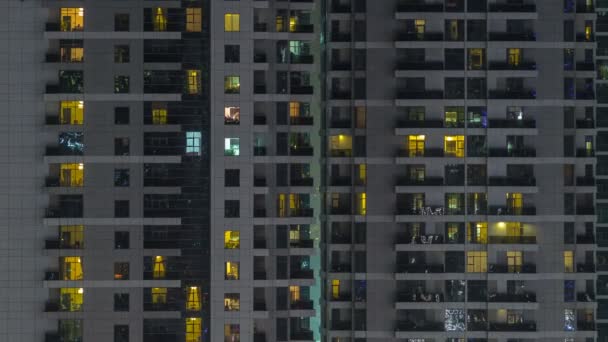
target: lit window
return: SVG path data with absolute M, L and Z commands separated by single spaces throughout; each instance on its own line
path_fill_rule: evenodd
M 564 309 L 564 331 L 575 331 L 576 329 L 576 324 L 575 313 L 573 309 Z
M 358 213 L 358 215 L 363 215 L 363 216 L 367 214 L 367 200 L 366 193 L 364 192 L 362 193 L 357 193 Z
M 333 279 L 331 282 L 331 291 L 332 299 L 334 299 L 335 300 L 340 298 L 340 280 L 338 279 Z
M 508 193 L 506 194 L 507 206 L 507 210 L 509 214 L 517 215 L 521 215 L 523 210 L 523 195 L 520 193 Z
M 83 61 L 84 50 L 83 47 L 76 46 L 70 45 L 65 46 L 60 46 L 60 54 L 61 62 L 70 63 L 78 63 Z
M 572 251 L 565 251 L 563 252 L 564 258 L 564 272 L 569 273 L 575 272 L 574 271 L 574 252 Z
M 60 288 L 60 310 L 62 311 L 75 312 L 82 311 L 83 300 L 83 296 L 84 292 L 83 288 Z
M 61 248 L 70 249 L 80 249 L 84 247 L 84 225 L 65 225 L 60 227 L 59 231 L 60 237 L 60 244 Z
M 467 254 L 467 272 L 472 273 L 483 273 L 487 272 L 487 251 L 468 251 Z
M 60 124 L 79 125 L 83 125 L 84 115 L 84 101 L 60 101 L 60 113 L 59 118 Z
M 278 217 L 286 217 L 286 195 L 284 194 L 279 194 L 278 197 L 278 204 L 277 213 Z
M 82 31 L 84 28 L 84 8 L 60 8 L 61 26 L 61 31 Z
M 155 11 L 153 25 L 154 23 L 154 31 L 160 32 L 168 30 L 167 29 L 167 19 L 165 13 L 165 11 L 161 8 L 156 8 Z
M 352 155 L 352 136 L 348 135 L 341 134 L 339 135 L 330 136 L 330 145 L 331 155 L 335 157 L 348 157 Z
M 201 32 L 202 28 L 202 12 L 201 8 L 187 8 L 186 11 L 186 31 L 189 32 Z
M 73 187 L 82 187 L 84 180 L 84 163 L 70 163 L 68 164 L 60 164 L 60 181 L 59 179 L 60 186 Z
M 467 231 L 467 239 L 469 243 L 487 244 L 487 231 L 488 229 L 487 222 L 478 222 L 476 223 L 469 223 Z
M 484 69 L 484 59 L 485 52 L 484 54 L 484 49 L 480 48 L 473 48 L 468 50 L 468 59 L 469 57 L 468 63 L 470 71 L 471 70 L 477 70 Z
M 300 103 L 298 102 L 289 102 L 289 113 L 290 117 L 299 117 L 300 115 Z
M 464 157 L 464 136 L 444 136 L 444 155 L 451 157 Z
M 198 70 L 186 70 L 188 84 L 187 85 L 187 93 L 190 95 L 194 95 L 201 94 L 201 72 Z
M 68 257 L 62 257 L 60 265 L 61 265 L 61 270 L 62 280 L 83 280 L 83 275 L 82 258 L 75 256 Z
M 464 107 L 446 107 L 444 111 L 444 127 L 462 127 L 464 123 Z
M 152 303 L 155 304 L 166 304 L 167 300 L 167 295 L 168 289 L 166 288 L 152 288 L 151 291 Z
M 186 331 L 185 342 L 199 342 L 203 340 L 201 340 L 202 332 L 202 323 L 201 318 L 186 318 Z
M 224 341 L 236 341 L 234 342 L 240 341 L 240 326 L 237 324 L 225 324 L 224 327 Z
M 507 264 L 508 272 L 511 273 L 518 273 L 522 271 L 523 259 L 523 252 L 519 251 L 507 251 Z
M 238 138 L 225 138 L 225 142 L 224 153 L 225 156 L 239 156 L 240 154 L 240 139 Z
M 289 286 L 290 298 L 290 302 L 292 302 L 292 303 L 300 301 L 301 297 L 301 293 L 300 288 L 299 286 Z
M 156 125 L 163 125 L 167 124 L 168 109 L 167 108 L 166 104 L 162 103 L 153 103 L 152 106 L 152 123 Z
M 225 249 L 239 249 L 240 247 L 240 231 L 227 230 L 225 231 L 224 232 L 224 243 Z
M 230 106 L 226 106 L 228 107 L 224 107 L 224 123 L 228 125 L 229 124 L 239 124 L 240 122 L 240 107 Z
M 201 153 L 201 132 L 186 132 L 186 154 L 191 155 L 200 155 Z
M 240 309 L 240 294 L 238 293 L 225 293 L 224 296 L 224 307 L 225 311 L 239 311 Z
M 424 156 L 425 144 L 425 135 L 410 135 L 409 134 L 407 143 L 408 155 L 409 157 Z
M 186 310 L 193 311 L 197 311 L 201 309 L 200 287 L 189 287 L 187 291 L 188 291 L 186 306 Z
M 164 257 L 160 256 L 156 256 L 154 257 L 153 270 L 153 278 L 156 279 L 161 279 L 165 278 L 166 274 L 166 266 Z
M 364 185 L 366 184 L 367 174 L 367 168 L 366 164 L 359 164 L 358 167 L 358 184 L 360 185 Z
M 238 280 L 239 278 L 239 263 L 237 262 L 227 261 L 225 264 L 225 280 Z
M 226 95 L 227 94 L 239 94 L 240 92 L 240 78 L 241 77 L 232 75 L 230 76 L 225 76 L 225 86 L 224 86 Z
M 240 30 L 240 14 L 234 13 L 226 13 L 224 16 L 224 24 L 225 32 L 239 32 Z
M 515 67 L 520 65 L 522 58 L 522 52 L 520 48 L 509 48 L 507 51 L 508 57 L 507 55 L 508 60 L 508 64 Z
M 422 19 L 417 19 L 414 21 L 415 25 L 415 31 L 418 39 L 423 39 L 425 31 L 425 29 L 426 21 Z
M 298 24 L 298 17 L 294 16 L 290 16 L 289 21 L 289 31 L 292 32 L 297 32 Z

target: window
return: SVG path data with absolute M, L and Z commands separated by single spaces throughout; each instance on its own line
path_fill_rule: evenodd
M 358 211 L 357 215 L 361 215 L 365 216 L 367 213 L 367 197 L 365 192 L 361 192 L 363 193 L 357 193 L 357 202 L 358 208 L 357 206 Z
M 166 288 L 152 288 L 151 291 L 152 304 L 161 305 L 162 305 L 167 303 L 167 295 L 168 289 Z
M 521 215 L 523 210 L 523 195 L 520 193 L 507 193 L 506 195 L 507 205 L 507 209 L 508 213 L 510 213 L 514 215 Z
M 130 247 L 130 235 L 128 231 L 116 231 L 114 234 L 114 248 L 117 249 L 129 249 Z
M 115 262 L 114 265 L 114 280 L 129 280 L 129 263 L 127 262 Z
M 464 157 L 465 146 L 464 141 L 464 136 L 444 136 L 444 155 L 448 157 L 460 157 L 458 158 Z
M 200 70 L 196 70 L 192 69 L 193 70 L 186 70 L 188 84 L 187 85 L 187 93 L 190 95 L 194 95 L 201 94 L 202 89 L 201 88 L 201 74 Z
M 127 200 L 115 200 L 114 203 L 114 217 L 118 218 L 122 218 L 129 217 L 129 201 Z
M 130 184 L 130 170 L 128 169 L 115 169 L 114 172 L 114 186 L 117 187 L 128 187 Z
M 468 49 L 468 69 L 471 70 L 481 70 L 485 69 L 485 50 L 481 48 L 470 48 L 472 49 Z
M 67 187 L 82 187 L 84 182 L 84 163 L 64 163 L 66 164 L 60 164 L 59 185 Z
M 72 249 L 80 249 L 84 247 L 84 225 L 64 225 L 59 227 L 60 243 L 61 248 Z
M 352 149 L 353 143 L 352 136 L 343 134 L 336 135 L 330 136 L 330 149 L 332 157 L 347 157 L 352 156 Z
M 130 80 L 129 76 L 119 75 L 118 76 L 114 76 L 114 93 L 119 94 L 125 93 L 129 93 L 130 87 Z
M 239 187 L 240 185 L 240 170 L 238 169 L 226 169 L 225 172 L 225 179 L 224 177 L 225 183 L 225 187 Z
M 367 176 L 367 168 L 366 164 L 358 164 L 357 169 L 357 185 L 364 185 L 366 184 Z
M 60 40 L 60 61 L 64 63 L 79 63 L 83 62 L 84 54 L 84 50 L 82 41 L 74 40 Z
M 129 14 L 127 13 L 118 13 L 114 15 L 114 31 L 129 31 Z
M 239 94 L 240 92 L 240 78 L 241 77 L 232 75 L 230 76 L 225 76 L 225 94 Z
M 191 155 L 201 155 L 201 132 L 186 132 L 186 154 Z
M 469 223 L 467 231 L 467 238 L 468 242 L 472 243 L 485 244 L 487 243 L 487 222 L 478 222 L 476 223 Z
M 240 309 L 240 294 L 238 293 L 225 293 L 224 296 L 224 305 L 225 311 L 239 311 Z
M 114 110 L 114 121 L 116 125 L 128 125 L 130 121 L 130 111 L 129 107 L 115 107 Z
M 201 318 L 186 318 L 186 331 L 185 342 L 198 342 L 203 340 L 201 338 L 202 334 L 202 323 Z
M 340 299 L 340 280 L 338 279 L 332 279 L 331 284 L 331 298 L 335 300 Z
M 83 288 L 61 288 L 60 291 L 59 309 L 62 311 L 71 312 L 77 312 L 82 311 L 84 291 Z
M 164 279 L 166 276 L 166 261 L 164 257 L 162 256 L 155 256 L 153 261 L 152 272 L 153 279 Z
M 237 324 L 225 324 L 224 327 L 224 341 L 233 341 L 237 342 L 240 341 L 240 326 Z
M 572 251 L 565 251 L 563 252 L 564 264 L 564 272 L 569 273 L 575 272 L 574 271 L 574 252 Z
M 425 144 L 425 135 L 410 135 L 409 134 L 407 143 L 408 143 L 407 147 L 408 151 L 408 157 L 424 156 Z
M 152 123 L 155 125 L 163 125 L 167 124 L 168 109 L 166 103 L 153 103 L 152 106 Z
M 115 325 L 114 328 L 114 342 L 129 342 L 129 326 L 127 325 Z
M 564 280 L 564 302 L 575 302 L 576 300 L 576 287 L 575 280 Z
M 130 49 L 129 45 L 115 45 L 114 48 L 114 62 L 117 63 L 129 63 L 130 59 Z
M 240 233 L 239 231 L 229 230 L 225 230 L 224 233 L 224 248 L 227 249 L 239 249 L 240 247 Z
M 240 122 L 240 107 L 228 106 L 230 107 L 224 107 L 224 123 L 227 125 L 238 125 Z
M 164 9 L 160 8 L 155 8 L 155 13 L 153 19 L 154 31 L 160 32 L 168 30 L 167 29 L 167 20 L 166 15 Z
M 115 293 L 114 296 L 114 311 L 117 312 L 128 312 L 129 310 L 129 294 L 127 293 Z
M 575 313 L 573 309 L 564 309 L 564 331 L 575 331 L 576 329 L 576 322 Z
M 228 218 L 236 218 L 240 216 L 240 202 L 237 200 L 226 200 L 225 203 L 225 217 Z
M 78 125 L 82 125 L 84 120 L 84 101 L 61 101 L 60 103 L 59 124 Z
M 60 25 L 61 31 L 82 31 L 84 28 L 84 8 L 60 8 L 61 27 Z
M 224 24 L 225 32 L 239 32 L 240 30 L 240 14 L 232 13 L 226 13 L 224 16 Z
M 186 32 L 201 32 L 202 28 L 202 8 L 186 8 Z
M 68 257 L 64 257 L 60 258 L 60 271 L 62 280 L 83 280 L 83 276 L 82 257 L 70 256 Z
M 239 156 L 240 154 L 240 139 L 238 138 L 225 138 L 224 153 L 225 156 Z
M 519 273 L 522 271 L 523 259 L 523 252 L 519 251 L 507 251 L 507 269 L 509 273 Z
M 519 66 L 522 61 L 522 50 L 519 48 L 510 48 L 508 49 L 507 50 L 507 61 L 509 66 L 515 67 Z
M 464 127 L 464 107 L 446 107 L 444 110 L 444 126 L 449 128 L 454 127 Z
M 238 45 L 225 45 L 225 56 L 224 54 L 225 59 L 225 63 L 240 63 L 240 46 Z
M 199 311 L 201 308 L 201 300 L 200 287 L 199 287 L 192 286 L 188 288 L 187 293 L 186 310 L 191 311 Z
M 487 251 L 468 251 L 467 254 L 467 272 L 474 273 L 487 273 Z
M 115 138 L 114 141 L 114 150 L 116 156 L 128 156 L 130 153 L 130 142 L 129 138 L 125 137 L 121 137 L 123 138 Z
M 226 262 L 225 263 L 225 280 L 238 280 L 239 278 L 239 262 L 228 261 Z

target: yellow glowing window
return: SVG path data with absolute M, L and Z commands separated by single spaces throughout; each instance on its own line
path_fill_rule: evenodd
M 290 117 L 299 117 L 300 115 L 300 103 L 298 102 L 290 102 L 289 105 L 289 109 Z
M 508 193 L 506 194 L 507 204 L 507 208 L 510 213 L 516 215 L 521 215 L 523 207 L 523 195 L 520 193 Z
M 358 167 L 358 180 L 360 185 L 364 185 L 366 184 L 367 174 L 367 168 L 366 164 L 359 164 Z
M 157 8 L 153 11 L 155 11 L 153 23 L 154 27 L 154 31 L 161 32 L 166 31 L 167 29 L 167 18 L 165 12 L 165 10 L 161 8 Z
M 593 37 L 593 30 L 592 23 L 586 23 L 585 26 L 585 40 L 588 41 L 592 41 Z
M 330 136 L 330 148 L 332 152 L 332 155 L 337 156 L 342 156 L 346 157 L 352 155 L 352 136 L 340 134 L 338 135 Z
M 239 32 L 240 30 L 240 14 L 234 13 L 226 13 L 224 16 L 224 24 L 225 32 Z
M 420 36 L 424 35 L 425 31 L 425 29 L 426 21 L 422 19 L 417 19 L 414 21 L 415 25 L 415 32 Z
M 407 140 L 408 146 L 408 156 L 411 157 L 420 156 L 424 156 L 425 144 L 425 135 L 409 135 Z
M 480 48 L 473 48 L 468 50 L 469 54 L 469 68 L 473 70 L 478 70 L 483 68 L 484 64 L 484 49 Z
M 60 50 L 61 60 L 62 62 L 71 63 L 75 63 L 82 62 L 83 60 L 84 49 L 81 47 L 61 47 Z
M 186 309 L 190 311 L 197 311 L 201 309 L 200 287 L 189 287 L 188 290 L 186 305 Z
M 62 260 L 61 266 L 62 280 L 83 280 L 83 274 L 82 261 L 81 257 L 71 256 L 73 257 L 63 257 Z
M 225 311 L 239 311 L 240 309 L 240 294 L 236 293 L 225 293 L 224 296 L 224 307 Z
M 60 101 L 60 111 L 59 118 L 61 124 L 82 125 L 84 118 L 84 101 Z
M 362 193 L 358 193 L 357 195 L 358 211 L 358 215 L 366 215 L 367 211 L 367 200 L 366 193 L 364 192 Z
M 291 16 L 289 19 L 289 31 L 291 32 L 295 32 L 297 31 L 298 23 L 298 18 L 295 16 Z
M 75 312 L 82 311 L 83 300 L 83 296 L 84 292 L 83 288 L 60 288 L 60 307 L 62 311 Z
M 365 128 L 366 126 L 366 107 L 361 106 L 357 106 L 355 109 L 355 127 L 358 128 Z
M 281 32 L 285 31 L 285 27 L 284 18 L 283 16 L 276 16 L 275 20 L 276 30 L 277 32 Z
M 299 241 L 300 239 L 300 226 L 298 225 L 294 227 L 290 227 L 289 236 L 289 240 L 292 241 Z
M 574 272 L 574 252 L 572 251 L 565 251 L 563 252 L 564 260 L 564 272 L 565 272 L 569 273 Z
M 448 241 L 458 241 L 459 235 L 459 225 L 456 223 L 447 223 L 447 237 Z M 415 235 L 418 237 L 419 233 Z
M 187 93 L 191 95 L 201 94 L 201 74 L 199 70 L 186 70 L 188 84 L 187 82 Z
M 487 222 L 479 222 L 477 223 L 469 223 L 467 231 L 467 238 L 468 242 L 472 243 L 487 244 L 487 231 L 488 229 Z
M 224 341 L 226 342 L 231 341 L 229 342 L 236 341 L 234 342 L 240 341 L 240 326 L 237 324 L 225 324 L 224 327 Z
M 523 236 L 523 226 L 521 223 L 517 222 L 507 222 L 506 225 L 506 235 L 510 237 L 519 237 Z
M 84 167 L 83 163 L 71 163 L 67 164 L 60 164 L 60 185 L 68 187 L 82 187 L 84 179 Z
M 464 157 L 464 136 L 444 136 L 444 155 L 454 157 Z
M 61 24 L 61 31 L 82 31 L 84 28 L 84 8 L 60 8 Z
M 165 261 L 164 257 L 160 256 L 155 256 L 154 258 L 153 271 L 153 278 L 156 279 L 161 279 L 165 278 L 166 274 L 166 268 Z
M 521 62 L 522 58 L 522 50 L 519 48 L 510 48 L 507 50 L 508 58 L 508 64 L 511 66 L 519 66 Z
M 167 124 L 168 110 L 166 104 L 162 103 L 153 103 L 152 106 L 152 123 L 156 125 L 162 125 Z
M 238 231 L 229 230 L 225 230 L 224 235 L 224 243 L 225 249 L 236 249 L 240 248 L 240 232 Z
M 240 93 L 240 76 L 232 75 L 228 76 L 225 76 L 224 81 L 224 89 L 226 94 L 236 94 Z
M 202 322 L 201 318 L 186 318 L 186 331 L 185 342 L 201 342 L 202 332 Z
M 521 272 L 523 263 L 523 252 L 519 251 L 507 251 L 507 262 L 508 272 L 511 273 L 517 273 Z
M 297 194 L 289 194 L 289 206 L 290 210 L 294 210 L 299 208 L 299 198 Z
M 277 205 L 278 213 L 278 217 L 285 217 L 286 215 L 286 195 L 284 194 L 279 194 L 278 197 L 278 207 Z
M 462 107 L 447 107 L 444 112 L 444 123 L 445 127 L 456 127 L 461 126 L 461 124 L 464 120 L 464 113 L 462 109 Z
M 336 279 L 333 279 L 331 282 L 331 291 L 332 299 L 339 299 L 340 297 L 340 280 Z
M 189 32 L 201 32 L 202 28 L 202 9 L 200 8 L 187 8 L 186 11 L 186 31 Z
M 225 280 L 238 280 L 239 278 L 239 263 L 237 262 L 227 261 L 225 264 Z
M 487 251 L 468 251 L 467 254 L 467 272 L 472 273 L 487 273 Z
M 152 288 L 151 291 L 152 303 L 155 304 L 166 304 L 167 300 L 167 295 L 168 289 L 166 288 Z
M 84 247 L 84 225 L 64 225 L 59 227 L 60 240 L 60 245 L 64 248 L 80 249 Z
M 300 300 L 300 295 L 301 295 L 299 286 L 289 286 L 290 298 L 291 302 L 296 302 Z

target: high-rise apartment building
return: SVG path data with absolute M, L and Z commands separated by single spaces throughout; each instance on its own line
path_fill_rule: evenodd
M 0 0 L 1 31 L 0 74 L 0 157 L 6 167 L 0 186 L 0 342 L 305 342 L 608 342 L 608 20 L 605 0 Z

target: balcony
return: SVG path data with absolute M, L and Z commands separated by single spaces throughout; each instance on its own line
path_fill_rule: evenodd
M 521 294 L 501 293 L 490 293 L 488 297 L 488 302 L 514 303 L 532 303 L 536 302 L 536 294 L 532 292 L 526 292 Z
M 332 32 L 330 37 L 332 42 L 350 42 L 351 40 L 351 36 L 350 32 Z
M 331 70 L 334 71 L 347 71 L 351 70 L 352 66 L 352 65 L 350 62 L 346 61 L 333 61 L 331 65 Z
M 595 128 L 595 125 L 594 120 L 590 119 L 584 119 L 582 120 L 576 120 L 576 128 L 579 129 L 591 129 Z
M 290 85 L 290 94 L 303 95 L 310 95 L 314 93 L 314 89 L 313 86 L 296 86 L 292 85 L 291 87 Z
M 395 39 L 397 41 L 443 41 L 443 32 L 426 32 L 422 33 L 410 32 L 400 32 L 396 34 Z
M 576 157 L 584 158 L 589 157 L 594 157 L 595 155 L 595 150 L 591 149 L 577 149 L 576 152 Z
M 495 205 L 489 207 L 489 215 L 513 215 L 518 216 L 522 215 L 525 216 L 532 215 L 530 216 L 536 215 L 536 208 L 531 206 L 526 207 L 522 207 L 516 208 L 518 207 L 502 206 L 493 206 Z
M 351 330 L 352 324 L 352 322 L 351 321 L 339 320 L 332 320 L 330 323 L 330 329 L 333 330 L 339 331 L 346 330 Z
M 401 61 L 403 62 L 398 62 L 395 68 L 397 70 L 443 70 L 444 66 L 443 62 L 437 61 L 415 62 Z
M 266 249 L 267 247 L 267 243 L 265 239 L 254 239 L 253 245 L 254 247 L 254 249 Z
M 407 264 L 397 264 L 396 269 L 396 273 L 444 273 L 444 264 L 413 264 L 409 263 Z
M 315 153 L 312 146 L 290 146 L 289 151 L 290 155 L 293 156 L 311 156 Z
M 589 35 L 588 35 L 584 33 L 580 33 L 576 34 L 576 41 L 579 42 L 595 42 L 595 37 L 593 34 Z
M 577 330 L 582 331 L 594 331 L 596 330 L 596 326 L 595 322 L 591 321 L 577 321 Z
M 532 12 L 536 12 L 536 4 L 510 3 L 495 3 L 489 5 L 489 12 L 515 12 L 519 13 Z
M 423 1 L 419 1 L 416 3 L 413 1 L 402 1 L 397 4 L 396 8 L 396 12 L 444 12 L 444 7 L 442 3 L 426 3 Z
M 254 125 L 267 125 L 267 121 L 266 116 L 262 115 L 254 115 L 254 119 L 253 121 Z
M 267 23 L 257 22 L 253 24 L 254 32 L 266 32 L 268 31 L 268 27 Z
M 290 303 L 290 309 L 293 310 L 313 310 L 314 308 L 314 302 L 311 300 L 300 300 Z
M 489 327 L 489 331 L 506 332 L 531 332 L 536 331 L 536 322 L 531 321 L 524 322 L 515 324 L 503 323 L 496 323 L 490 322 Z
M 350 186 L 352 185 L 352 181 L 351 177 L 345 176 L 332 176 L 330 179 L 330 185 L 333 186 Z
M 489 185 L 492 186 L 536 186 L 536 179 L 533 177 L 489 177 Z
M 423 303 L 426 302 L 444 302 L 444 295 L 441 293 L 421 293 L 403 292 L 399 292 L 396 297 L 396 302 L 408 302 L 406 303 L 419 302 Z
M 310 330 L 299 329 L 299 330 L 291 332 L 290 337 L 291 340 L 304 341 L 313 341 L 314 339 L 314 335 L 312 331 Z
M 352 301 L 352 294 L 348 292 L 342 292 L 337 295 L 339 296 L 333 296 L 331 297 L 331 301 L 338 302 L 347 302 Z
M 57 84 L 53 84 L 55 85 L 46 85 L 45 92 L 47 94 L 81 94 L 84 92 L 84 88 L 83 84 L 78 84 L 73 86 L 69 86 Z
M 530 31 L 528 32 L 515 33 L 505 32 L 489 32 L 489 40 L 492 41 L 536 41 L 536 36 L 535 32 Z
M 52 333 L 47 332 L 45 335 L 44 341 L 47 342 L 62 342 L 63 339 L 61 338 L 59 334 L 54 332 Z
M 310 239 L 301 239 L 297 240 L 290 240 L 289 244 L 290 248 L 313 248 L 314 246 L 314 240 Z
M 497 273 L 501 274 L 508 273 L 524 273 L 529 274 L 536 273 L 536 265 L 529 263 L 525 263 L 521 265 L 494 264 L 489 264 L 488 273 Z
M 579 71 L 594 71 L 595 69 L 595 64 L 592 62 L 577 62 L 576 65 L 576 70 Z
M 592 206 L 588 206 L 590 207 L 584 206 L 586 207 L 577 207 L 576 210 L 576 215 L 594 215 L 595 213 L 595 208 Z
M 397 153 L 397 157 L 444 157 L 444 150 L 439 148 L 425 148 L 424 150 L 420 150 L 412 151 L 407 149 L 401 148 L 403 149 L 399 149 Z
M 409 99 L 413 100 L 434 99 L 444 99 L 444 94 L 443 90 L 427 90 L 423 91 L 403 90 L 399 89 L 396 93 L 396 99 Z
M 82 205 L 79 206 L 75 206 L 51 208 L 47 208 L 45 212 L 45 217 L 48 218 L 83 218 L 83 210 Z
M 313 279 L 314 277 L 314 271 L 310 269 L 301 269 L 299 270 L 292 270 L 290 274 L 290 278 L 293 279 Z
M 412 179 L 409 177 L 398 177 L 396 186 L 444 186 L 443 177 L 426 177 L 423 179 Z
M 290 209 L 289 214 L 290 217 L 313 217 L 314 213 L 314 212 L 313 208 L 300 208 L 296 209 Z
M 577 234 L 576 237 L 576 244 L 595 244 L 595 236 L 592 234 Z
M 292 116 L 294 117 L 290 117 L 290 125 L 295 125 L 308 126 L 313 125 L 314 121 L 314 120 L 312 116 Z
M 533 148 L 526 147 L 517 149 L 497 148 L 489 148 L 489 156 L 492 157 L 526 157 L 524 158 L 536 157 L 536 150 Z
M 444 126 L 444 121 L 442 120 L 398 120 L 396 124 L 397 128 L 443 128 Z
M 491 244 L 535 244 L 537 243 L 536 238 L 535 236 L 490 236 L 488 242 Z
M 537 67 L 536 62 L 530 61 L 524 61 L 517 64 L 513 64 L 506 62 L 505 62 L 494 61 L 489 63 L 489 69 L 492 70 L 508 70 L 512 71 L 515 70 L 536 70 Z
M 489 119 L 489 127 L 492 128 L 536 128 L 536 120 L 518 120 L 498 119 Z
M 309 187 L 313 186 L 314 182 L 314 179 L 310 177 L 308 178 L 292 178 L 290 181 L 290 186 L 302 186 Z
M 253 342 L 267 342 L 266 335 L 265 333 L 258 332 L 254 332 L 253 338 Z
M 579 273 L 595 273 L 596 269 L 595 264 L 585 263 L 577 263 L 576 268 L 576 272 Z
M 444 323 L 442 322 L 420 321 L 422 322 L 406 321 L 397 321 L 396 324 L 396 328 L 395 328 L 397 332 L 402 331 L 428 332 L 439 332 L 444 331 Z
M 290 63 L 295 64 L 313 64 L 314 62 L 314 56 L 312 55 L 291 55 L 290 59 Z
M 584 292 L 578 292 L 577 295 L 577 301 L 580 302 L 594 302 L 595 300 L 595 295 L 594 293 Z
M 255 208 L 254 211 L 254 217 L 259 218 L 263 218 L 267 217 L 266 210 L 265 208 Z
M 267 278 L 267 274 L 265 270 L 254 270 L 253 275 L 253 279 L 256 280 L 266 280 Z
M 61 240 L 58 239 L 54 240 L 45 240 L 45 249 L 51 250 L 64 249 L 82 249 L 82 244 L 78 241 L 72 243 L 71 244 L 69 240 Z
M 254 154 L 254 156 L 266 156 L 267 154 L 267 148 L 264 146 L 254 146 L 253 150 Z
M 144 311 L 151 312 L 162 312 L 179 311 L 183 307 L 183 303 L 172 302 L 162 303 L 156 303 L 144 302 L 143 305 Z
M 498 90 L 489 90 L 489 99 L 512 99 L 527 100 L 536 99 L 536 90 L 532 89 L 510 90 L 504 90 L 502 89 Z
M 332 263 L 330 267 L 331 272 L 336 273 L 350 273 L 352 270 L 352 268 L 350 264 L 346 263 Z

